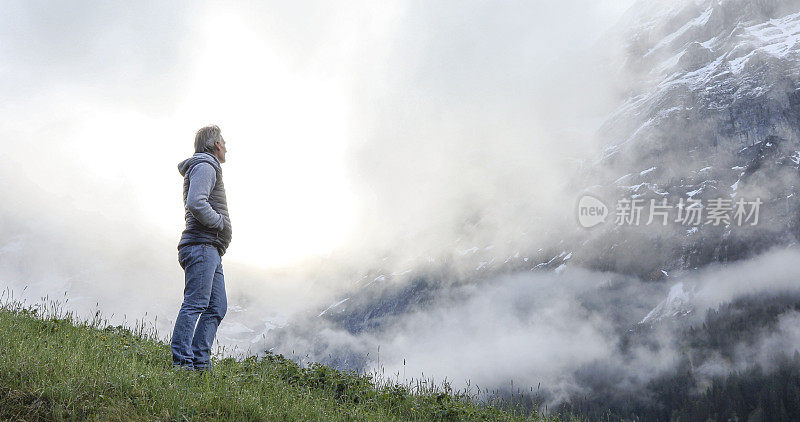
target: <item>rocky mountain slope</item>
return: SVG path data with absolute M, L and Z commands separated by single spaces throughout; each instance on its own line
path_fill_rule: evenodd
M 574 215 L 564 215 L 564 224 L 554 228 L 563 239 L 556 244 L 539 244 L 531 237 L 529 249 L 500 255 L 493 245 L 454 244 L 451 263 L 431 259 L 427 266 L 397 270 L 377 268 L 354 281 L 352 290 L 308 318 L 254 336 L 254 340 L 273 348 L 305 350 L 308 358 L 351 369 L 362 368 L 375 358 L 374 352 L 346 342 L 338 344 L 322 333 L 337 331 L 353 337 L 386 331 L 402 315 L 425 308 L 437 297 L 447 293 L 452 286 L 481 282 L 499 274 L 527 271 L 560 272 L 571 266 L 628 275 L 644 281 L 663 284 L 663 295 L 635 319 L 616 321 L 620 332 L 630 331 L 646 337 L 658 324 L 694 314 L 692 287 L 672 280 L 711 263 L 739 261 L 778 245 L 794 245 L 798 235 L 798 196 L 800 157 L 800 1 L 697 0 L 652 2 L 643 0 L 634 5 L 607 39 L 624 39 L 624 61 L 617 64 L 622 97 L 620 105 L 606 120 L 598 134 L 605 147 L 598 159 L 585 163 L 570 185 L 578 195 L 589 192 L 609 207 L 607 222 L 589 231 L 577 226 Z M 644 207 L 640 224 L 616 224 L 617 206 L 627 200 L 640 200 Z M 751 213 L 743 224 L 736 224 L 735 209 L 738 200 L 759 204 L 757 224 Z M 648 223 L 650 202 L 667 205 L 667 224 Z M 702 209 L 697 224 L 681 220 L 681 215 L 692 202 Z M 709 222 L 715 203 L 730 206 L 728 218 Z M 447 271 L 454 267 L 473 269 L 466 274 Z M 612 295 L 604 306 L 616 306 L 619 297 Z

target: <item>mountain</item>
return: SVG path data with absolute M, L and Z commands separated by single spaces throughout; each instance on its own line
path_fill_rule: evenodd
M 643 318 L 640 324 L 649 324 L 654 323 L 666 318 L 673 318 L 688 314 L 692 312 L 691 301 L 691 292 L 687 292 L 683 283 L 679 282 L 672 286 L 669 291 L 668 297 L 661 302 Z
M 618 84 L 626 89 L 621 105 L 605 121 L 598 136 L 605 143 L 604 154 L 588 164 L 573 182 L 577 189 L 598 195 L 609 205 L 622 198 L 664 201 L 675 206 L 682 200 L 712 200 L 761 199 L 758 224 L 674 225 L 664 228 L 653 225 L 631 226 L 608 224 L 592 232 L 577 230 L 565 234 L 557 248 L 534 244 L 531 252 L 500 257 L 491 254 L 491 246 L 454 245 L 456 260 L 472 261 L 473 272 L 464 279 L 485 279 L 497 273 L 525 270 L 561 270 L 568 264 L 635 275 L 648 280 L 663 280 L 668 272 L 695 269 L 709 263 L 740 260 L 777 245 L 794 243 L 798 233 L 798 197 L 795 193 L 800 181 L 800 44 L 800 1 L 729 1 L 637 2 L 620 21 L 620 26 L 607 38 L 625 40 L 625 60 L 617 72 L 624 77 Z M 349 331 L 358 332 L 366 325 L 376 326 L 378 317 L 405 312 L 408 304 L 424 302 L 444 280 L 458 278 L 433 265 L 397 273 L 384 273 L 379 269 L 363 276 L 371 282 L 357 283 L 352 296 L 342 297 L 321 316 L 345 323 Z M 402 288 L 390 280 L 402 279 Z
M 539 244 L 531 237 L 530 248 L 508 255 L 496 255 L 492 245 L 454 245 L 453 261 L 472 269 L 467 275 L 448 272 L 452 262 L 431 261 L 429 265 L 398 272 L 378 268 L 367 273 L 329 307 L 281 330 L 272 330 L 269 342 L 285 348 L 304 337 L 313 345 L 310 356 L 341 367 L 360 368 L 368 362 L 367 351 L 332 344 L 318 333 L 332 327 L 353 336 L 386 331 L 400 316 L 424 309 L 435 299 L 464 284 L 480 284 L 500 274 L 535 271 L 559 273 L 569 266 L 630 276 L 658 287 L 663 296 L 651 304 L 650 312 L 615 322 L 619 333 L 625 333 L 619 354 L 629 353 L 630 342 L 660 347 L 656 337 L 664 329 L 679 337 L 703 324 L 703 309 L 697 309 L 692 287 L 680 282 L 680 277 L 708 266 L 745 260 L 775 247 L 791 247 L 798 242 L 800 168 L 800 0 L 730 0 L 654 1 L 640 0 L 626 14 L 603 41 L 621 43 L 624 53 L 620 62 L 610 59 L 595 66 L 616 66 L 621 105 L 606 118 L 597 135 L 604 147 L 600 156 L 584 164 L 569 183 L 578 194 L 591 194 L 608 206 L 610 219 L 598 227 L 586 231 L 575 224 L 575 215 L 565 215 L 563 224 L 554 229 L 564 234 L 558 244 Z M 691 396 L 712 383 L 692 368 L 710 365 L 709 342 L 678 342 L 677 368 L 690 368 Z M 666 204 L 668 224 L 646 223 L 650 216 L 645 208 L 640 224 L 619 224 L 612 218 L 621 203 Z M 700 222 L 680 221 L 694 202 L 700 210 Z M 762 298 L 747 305 L 748 313 L 769 305 L 775 300 Z M 596 377 L 601 363 L 579 369 Z M 772 312 L 777 319 L 793 308 L 788 305 Z M 607 303 L 596 306 L 613 306 L 620 298 L 610 295 Z M 597 384 L 594 392 L 617 387 Z M 592 377 L 583 377 L 586 386 L 593 385 Z M 733 370 L 732 360 L 721 366 Z M 737 201 L 744 213 L 737 216 Z M 603 401 L 595 397 L 595 410 Z M 646 388 L 660 388 L 657 381 Z M 722 212 L 728 218 L 712 218 Z
M 692 269 L 708 263 L 741 259 L 780 243 L 789 244 L 796 238 L 798 169 L 800 158 L 800 70 L 797 66 L 800 48 L 800 4 L 793 2 L 726 1 L 672 2 L 667 7 L 655 8 L 648 2 L 639 2 L 622 21 L 635 22 L 620 35 L 628 40 L 626 60 L 620 72 L 626 79 L 627 97 L 601 128 L 600 135 L 606 144 L 603 155 L 587 169 L 586 179 L 592 181 L 592 191 L 610 200 L 624 198 L 663 201 L 675 205 L 693 198 L 705 202 L 719 198 L 735 203 L 738 199 L 763 200 L 757 226 L 731 224 L 687 226 L 661 231 L 648 227 L 643 234 L 623 227 L 620 233 L 610 233 L 618 247 L 598 259 L 577 251 L 576 260 L 585 257 L 599 265 L 612 265 L 615 270 L 659 277 L 660 270 Z M 632 253 L 645 247 L 657 250 L 655 254 Z M 625 259 L 629 255 L 636 255 L 635 263 Z

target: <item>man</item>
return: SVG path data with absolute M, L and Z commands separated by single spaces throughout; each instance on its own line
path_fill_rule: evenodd
M 215 125 L 201 128 L 195 135 L 195 154 L 178 165 L 179 172 L 184 177 L 183 188 L 186 227 L 178 244 L 178 260 L 185 273 L 184 299 L 176 320 L 171 342 L 173 365 L 179 368 L 201 370 L 209 370 L 211 348 L 219 324 L 226 314 L 227 303 L 221 259 L 230 243 L 232 234 L 220 164 L 225 162 L 226 146 L 219 127 Z

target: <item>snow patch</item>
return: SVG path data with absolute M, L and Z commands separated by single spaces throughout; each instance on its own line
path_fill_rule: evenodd
M 670 288 L 667 298 L 662 301 L 643 318 L 639 324 L 659 321 L 665 318 L 670 318 L 688 314 L 692 311 L 691 298 L 691 292 L 686 289 L 683 282 L 678 282 Z
M 330 306 L 321 312 L 318 316 L 319 317 L 323 316 L 327 311 L 340 305 L 349 299 L 349 297 L 348 297 Z
M 657 167 L 651 167 L 651 168 L 644 170 L 640 172 L 640 176 L 643 176 L 657 169 Z
M 701 14 L 701 15 L 687 23 L 677 30 L 664 38 L 644 55 L 645 58 L 655 51 L 668 45 L 691 29 L 697 27 L 702 27 L 708 22 L 714 9 L 710 7 Z

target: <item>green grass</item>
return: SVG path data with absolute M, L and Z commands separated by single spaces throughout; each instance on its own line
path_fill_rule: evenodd
M 340 371 L 318 364 L 303 367 L 281 355 L 269 354 L 263 357 L 213 359 L 213 373 L 195 373 L 172 369 L 169 346 L 141 324 L 133 328 L 104 325 L 97 314 L 93 320 L 78 320 L 52 301 L 50 306 L 25 306 L 16 300 L 0 303 L 0 420 L 135 420 L 204 421 L 208 420 L 351 421 L 359 420 L 392 421 L 432 420 L 451 421 L 470 420 L 511 421 L 552 420 L 536 414 L 526 415 L 512 409 L 500 410 L 502 403 L 479 404 L 465 392 L 455 392 L 445 383 L 439 386 L 400 384 L 371 375 Z

